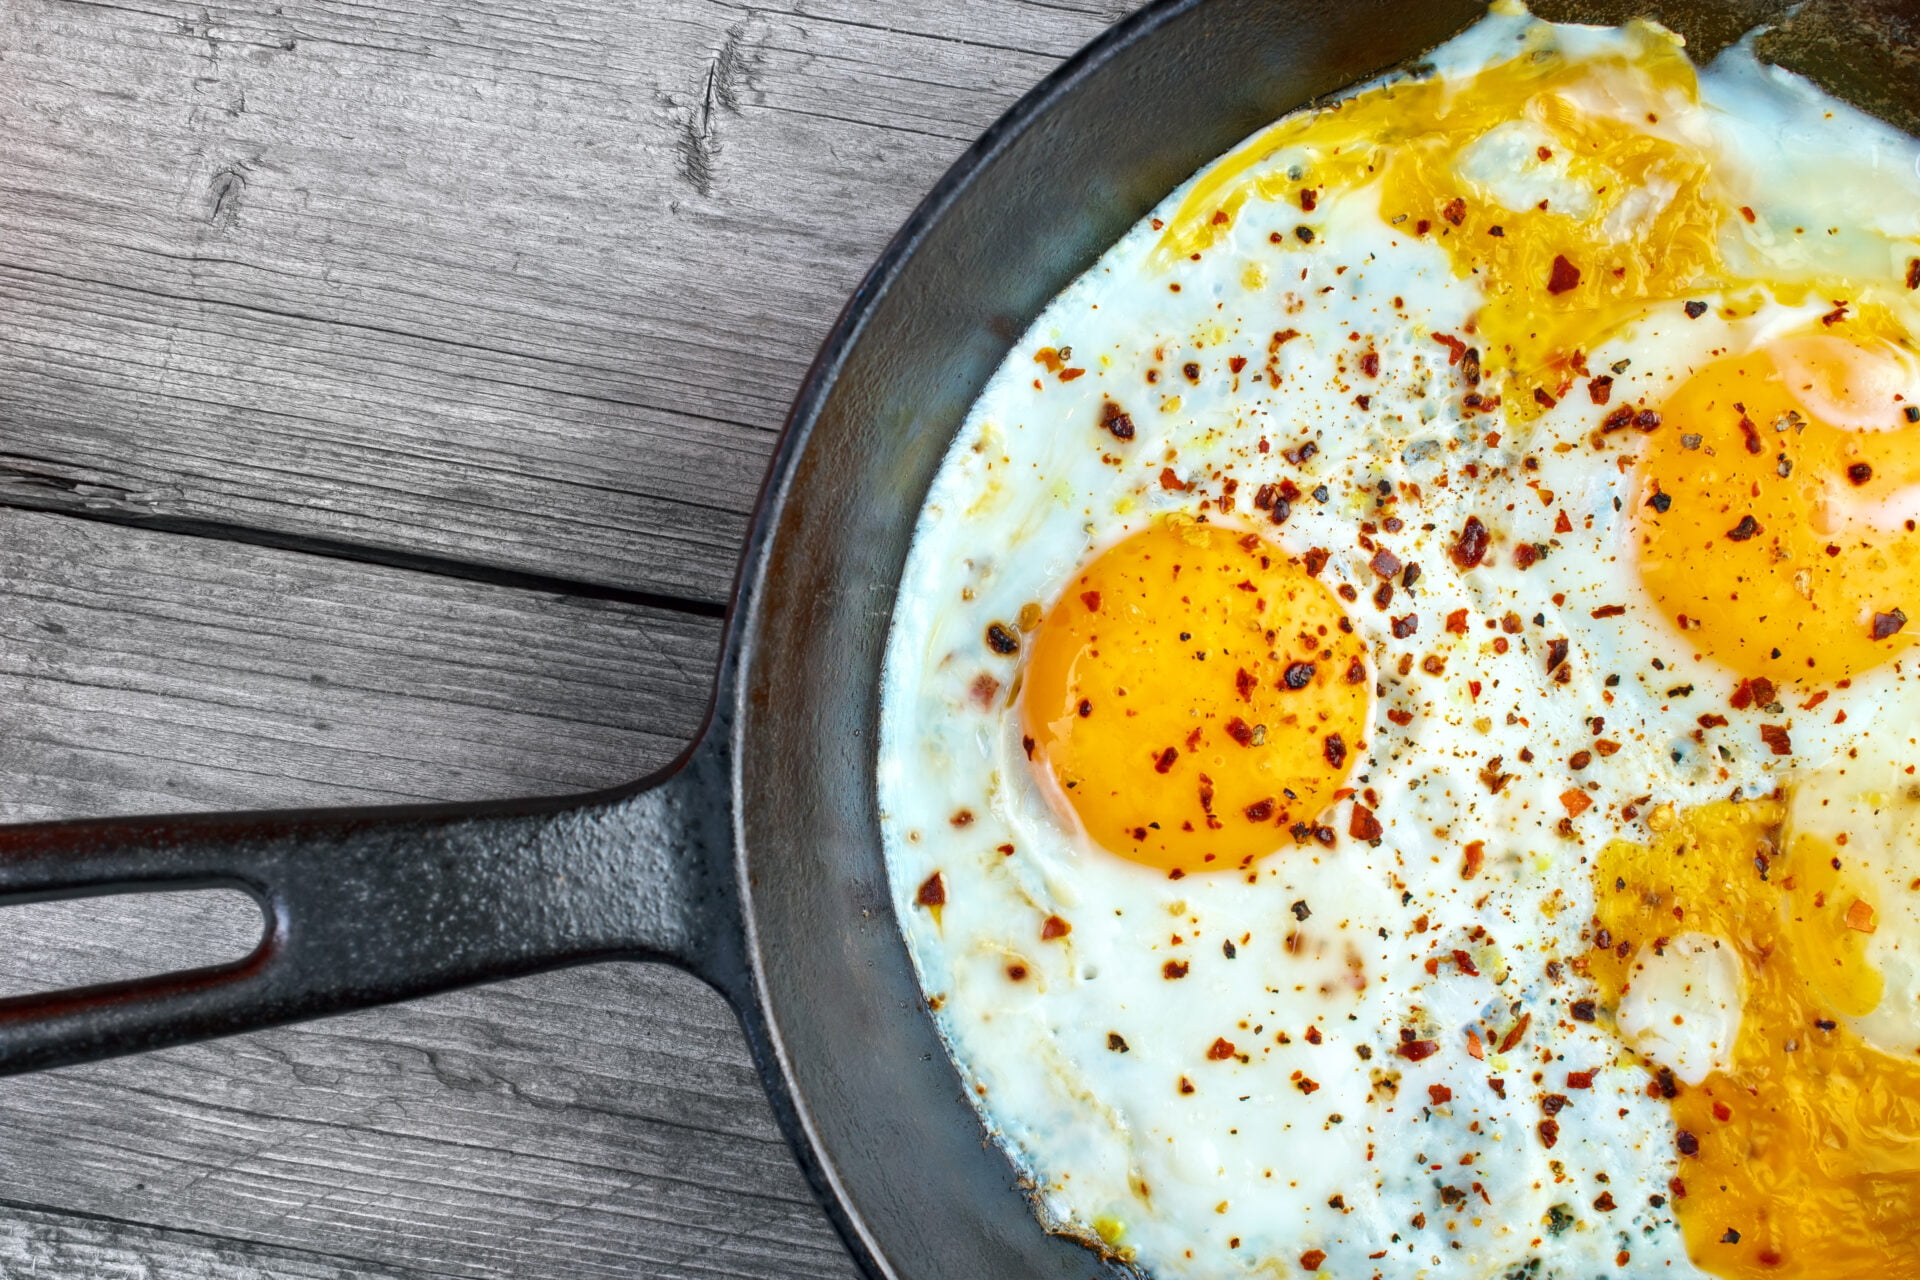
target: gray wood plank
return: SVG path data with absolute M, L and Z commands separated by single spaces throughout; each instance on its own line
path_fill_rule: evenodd
M 429 1273 L 395 1271 L 350 1258 L 263 1248 L 229 1240 L 102 1219 L 89 1219 L 0 1204 L 0 1276 L 9 1280 L 74 1275 L 99 1280 L 420 1280 Z
M 15 0 L 0 13 L 0 502 L 232 523 L 467 559 L 711 602 L 722 599 L 774 429 L 839 304 L 914 202 L 971 139 L 1060 59 L 1129 6 L 1120 0 L 799 1 L 749 6 L 717 0 L 490 0 L 297 0 Z
M 315 1257 L 313 1274 L 517 1276 L 847 1276 L 850 1267 L 777 1134 L 730 1010 L 691 978 L 653 967 L 615 966 L 554 975 L 147 1057 L 0 1082 L 0 1276 L 28 1257 L 44 1276 L 91 1277 L 129 1251 L 158 1275 L 303 1274 L 284 1259 Z M 553 792 L 620 781 L 665 761 L 695 728 L 707 694 L 719 625 L 714 620 L 611 602 L 542 595 L 206 539 L 149 533 L 46 514 L 0 511 L 0 805 L 7 817 Z M 258 912 L 242 898 L 201 894 L 174 898 L 165 912 L 132 898 L 37 906 L 0 913 L 0 993 L 156 972 L 244 951 L 259 932 Z M 49 1237 L 20 1208 L 197 1233 L 147 1244 L 71 1222 Z
M 0 820 L 219 807 L 255 807 L 560 793 L 635 777 L 672 756 L 696 727 L 707 697 L 718 638 L 717 621 L 612 602 L 544 595 L 209 540 L 167 536 L 45 514 L 0 510 L 0 808 Z

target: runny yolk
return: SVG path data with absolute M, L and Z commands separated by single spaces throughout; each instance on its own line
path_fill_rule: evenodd
M 1849 1280 L 1920 1275 L 1920 1058 L 1892 1056 L 1868 1044 L 1846 1021 L 1879 1003 L 1883 978 L 1863 957 L 1862 937 L 1875 925 L 1868 894 L 1850 880 L 1842 849 L 1807 836 L 1791 837 L 1781 851 L 1781 801 L 1702 805 L 1645 845 L 1616 841 L 1596 861 L 1593 947 L 1574 963 L 1596 979 L 1609 1009 L 1616 1008 L 1641 953 L 1685 931 L 1713 934 L 1735 950 L 1745 973 L 1745 1009 L 1729 1064 L 1695 1087 L 1653 1072 L 1648 1092 L 1670 1096 L 1678 1167 L 1669 1195 L 1694 1262 L 1725 1280 Z
M 1631 522 L 1639 569 L 1648 591 L 1694 646 L 1744 675 L 1814 683 L 1831 683 L 1884 663 L 1902 651 L 1920 627 L 1920 540 L 1911 517 L 1920 516 L 1920 426 L 1909 425 L 1896 392 L 1902 365 L 1841 338 L 1820 336 L 1785 340 L 1707 365 L 1670 397 L 1641 457 Z
M 1364 749 L 1369 683 L 1364 647 L 1335 596 L 1284 551 L 1254 534 L 1173 517 L 1155 524 L 1100 553 L 1071 579 L 1039 627 L 1023 679 L 1022 716 L 1029 754 L 1057 806 L 1104 848 L 1142 863 L 1183 872 L 1238 867 L 1304 835 L 1334 799 Z

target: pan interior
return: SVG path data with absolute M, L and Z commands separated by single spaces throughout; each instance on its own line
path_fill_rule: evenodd
M 790 1103 L 817 1180 L 836 1196 L 857 1251 L 878 1274 L 919 1277 L 1080 1277 L 1123 1272 L 1037 1227 L 1006 1159 L 986 1137 L 928 1017 L 891 909 L 874 797 L 880 671 L 895 593 L 922 497 L 970 405 L 1010 346 L 1048 301 L 1178 183 L 1256 128 L 1312 99 L 1419 56 L 1482 14 L 1475 0 L 1187 0 L 1153 7 L 1115 31 L 1030 97 L 956 168 L 881 263 L 833 336 L 796 410 L 749 555 L 735 734 L 742 844 L 766 1035 L 777 1055 L 776 1102 Z M 1908 131 L 1920 131 L 1920 115 L 1897 90 L 1920 82 L 1920 25 L 1901 0 L 1814 1 L 1761 41 L 1762 52 Z M 1539 3 L 1543 18 L 1615 23 L 1646 14 L 1685 34 L 1701 58 L 1786 9 L 1768 0 L 1651 3 Z

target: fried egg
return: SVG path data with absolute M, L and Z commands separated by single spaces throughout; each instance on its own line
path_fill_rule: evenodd
M 982 392 L 930 489 L 901 582 L 885 665 L 877 780 L 893 901 L 927 1001 L 984 1122 L 1019 1169 L 1042 1223 L 1155 1277 L 1920 1276 L 1920 687 L 1907 671 L 1920 572 L 1920 145 L 1737 46 L 1698 70 L 1675 35 L 1649 22 L 1608 29 L 1543 23 L 1505 0 L 1422 65 L 1275 123 L 1199 172 L 1049 305 Z

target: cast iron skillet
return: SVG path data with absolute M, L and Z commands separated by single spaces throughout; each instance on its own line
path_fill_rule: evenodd
M 771 467 L 741 567 L 710 716 L 697 742 L 671 768 L 633 785 L 583 797 L 475 805 L 174 817 L 0 828 L 0 905 L 117 892 L 236 886 L 260 901 L 270 924 L 260 949 L 233 966 L 0 1002 L 0 1073 L 53 1067 L 269 1026 L 570 964 L 634 958 L 677 962 L 716 986 L 738 1009 L 777 1113 L 808 1175 L 860 1263 L 872 1276 L 982 1280 L 1123 1273 L 1037 1228 L 1006 1159 L 984 1136 L 923 1006 L 890 906 L 874 807 L 877 678 L 899 574 L 921 496 L 971 401 L 1013 341 L 1051 297 L 1180 180 L 1261 124 L 1309 100 L 1419 55 L 1480 15 L 1479 0 L 1163 0 L 1115 27 L 1023 99 L 941 180 L 852 298 L 802 387 Z M 1773 57 L 1809 71 L 1838 93 L 1914 131 L 1916 21 L 1908 0 L 1816 0 L 1774 36 Z M 1544 16 L 1618 22 L 1651 10 L 1707 53 L 1784 7 L 1773 0 L 1594 0 L 1574 6 L 1544 2 Z

